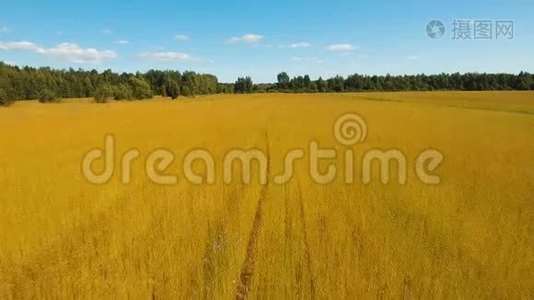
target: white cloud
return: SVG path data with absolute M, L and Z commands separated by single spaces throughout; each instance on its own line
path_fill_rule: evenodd
M 407 56 L 406 59 L 409 60 L 417 60 L 418 58 L 418 56 L 414 55 L 410 55 L 412 56 Z
M 242 39 L 238 37 L 232 37 L 225 42 L 227 43 L 235 43 L 240 41 Z
M 264 36 L 255 34 L 246 34 L 240 37 L 232 37 L 225 42 L 228 43 L 234 43 L 241 42 L 252 43 L 256 43 L 260 41 L 264 38 Z
M 104 29 L 101 31 L 105 34 L 111 34 L 113 31 L 110 29 Z
M 125 45 L 123 44 L 129 44 L 129 41 L 127 40 L 118 40 L 114 42 L 117 44 Z
M 311 44 L 306 42 L 302 42 L 298 43 L 295 43 L 288 46 L 290 48 L 296 49 L 297 48 L 307 48 L 311 47 Z
M 0 42 L 0 50 L 8 51 L 17 50 L 33 51 L 37 51 L 40 47 L 35 44 L 31 42 L 23 41 L 19 41 L 21 42 Z
M 145 52 L 140 54 L 140 57 L 147 59 L 153 60 L 164 61 L 190 61 L 199 60 L 186 53 L 174 52 Z
M 86 64 L 99 64 L 108 59 L 112 59 L 117 57 L 117 55 L 114 51 L 106 50 L 101 51 L 93 48 L 82 48 L 76 44 L 70 43 L 63 43 L 51 48 L 45 48 L 31 42 L 25 41 L 21 41 L 19 42 L 0 42 L 0 50 L 9 51 L 29 51 L 55 59 L 59 60 L 63 60 L 75 63 Z
M 0 26 L 0 32 L 4 33 L 11 32 L 11 28 L 10 28 L 6 26 L 2 26 L 1 28 Z
M 96 49 L 92 48 L 80 48 L 77 44 L 69 43 L 62 43 L 52 48 L 39 48 L 36 52 L 56 59 L 69 61 L 71 62 L 85 64 L 98 64 L 102 63 L 106 59 L 112 59 L 117 57 L 117 54 L 113 51 L 108 50 L 100 51 Z
M 241 39 L 246 42 L 250 43 L 254 43 L 259 41 L 263 39 L 264 37 L 260 35 L 252 34 L 245 34 Z
M 292 61 L 299 62 L 310 62 L 321 63 L 324 62 L 320 59 L 316 57 L 307 57 L 297 56 L 293 56 L 290 58 Z
M 188 35 L 180 34 L 177 35 L 176 34 L 174 38 L 177 40 L 188 40 L 191 38 Z
M 359 47 L 349 44 L 333 44 L 335 45 L 330 45 L 328 48 L 328 50 L 333 51 L 340 52 L 357 50 L 358 48 Z

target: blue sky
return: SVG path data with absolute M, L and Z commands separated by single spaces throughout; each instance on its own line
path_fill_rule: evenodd
M 505 72 L 534 71 L 534 0 L 492 1 L 403 1 L 399 0 L 365 1 L 347 0 L 315 1 L 251 1 L 176 1 L 56 0 L 42 1 L 18 0 L 3 2 L 0 6 L 0 60 L 19 65 L 46 66 L 57 68 L 111 69 L 121 72 L 145 71 L 151 68 L 164 69 L 191 70 L 216 74 L 221 82 L 233 82 L 239 76 L 249 75 L 257 82 L 275 82 L 277 72 L 286 71 L 291 75 L 309 74 L 313 78 L 356 73 L 367 74 L 403 74 L 477 71 L 482 72 Z M 510 40 L 504 38 L 487 40 L 453 39 L 452 22 L 459 19 L 480 20 L 514 20 L 514 38 Z M 446 27 L 445 35 L 440 40 L 427 37 L 425 29 L 428 22 L 434 19 L 442 20 Z

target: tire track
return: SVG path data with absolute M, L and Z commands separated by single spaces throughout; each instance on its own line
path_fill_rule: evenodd
M 310 278 L 310 298 L 314 300 L 316 295 L 315 292 L 315 283 L 312 268 L 310 250 L 307 233 L 305 218 L 305 213 L 302 194 L 301 189 L 300 182 L 297 178 L 297 186 L 298 194 L 300 205 L 300 209 L 302 229 L 305 249 L 305 256 L 307 268 Z
M 259 233 L 262 223 L 262 217 L 263 203 L 266 197 L 270 176 L 270 165 L 271 159 L 269 149 L 269 142 L 267 132 L 265 132 L 266 146 L 267 169 L 266 174 L 267 180 L 268 180 L 266 184 L 262 186 L 260 193 L 255 215 L 252 229 L 250 233 L 246 254 L 242 267 L 236 292 L 235 299 L 246 299 L 249 291 L 253 275 L 254 275 L 255 261 L 255 250 Z

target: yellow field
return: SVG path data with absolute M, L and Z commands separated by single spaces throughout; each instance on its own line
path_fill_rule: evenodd
M 163 99 L 98 105 L 82 99 L 47 105 L 22 101 L 9 108 L 0 108 L 0 298 L 235 298 L 329 298 L 374 296 L 395 297 L 530 298 L 534 296 L 534 92 L 426 92 L 410 93 L 217 95 L 174 101 Z M 333 147 L 342 159 L 347 148 L 336 141 L 331 131 L 337 116 L 353 111 L 364 118 L 369 129 L 365 141 L 355 146 L 355 182 L 347 185 L 341 175 L 325 186 L 314 182 L 309 176 L 308 157 L 295 163 L 295 175 L 289 183 L 260 185 L 256 172 L 250 185 L 242 183 L 223 184 L 220 164 L 225 153 L 234 148 L 258 148 L 269 153 L 268 176 L 283 173 L 285 152 L 293 148 L 307 148 L 311 140 L 318 141 L 322 148 Z M 133 163 L 132 183 L 123 185 L 117 169 L 109 184 L 93 185 L 82 176 L 81 163 L 86 151 L 103 146 L 106 133 L 116 137 L 116 164 L 128 149 L 138 148 L 142 156 Z M 380 182 L 377 169 L 370 185 L 361 182 L 362 156 L 368 149 L 400 149 L 407 157 L 408 175 L 406 184 Z M 195 185 L 184 179 L 182 158 L 188 150 L 197 148 L 209 149 L 218 164 L 214 185 Z M 152 183 L 144 173 L 144 159 L 157 148 L 171 149 L 177 158 L 166 173 L 178 175 L 178 184 L 165 186 Z M 439 149 L 445 159 L 434 172 L 441 177 L 440 185 L 424 185 L 414 173 L 414 162 L 420 152 L 429 148 Z M 338 173 L 345 174 L 343 161 L 337 158 Z

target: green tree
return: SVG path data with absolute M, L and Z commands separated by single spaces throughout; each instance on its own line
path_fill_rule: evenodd
M 195 78 L 195 73 L 191 72 L 184 72 L 181 78 L 181 81 L 180 94 L 185 96 L 187 97 L 196 95 L 195 94 L 195 83 L 194 76 Z
M 336 92 L 343 92 L 344 90 L 344 80 L 342 76 L 336 76 L 336 77 L 328 79 L 327 82 L 327 86 L 329 90 Z
M 133 94 L 132 90 L 129 85 L 125 84 L 121 84 L 113 88 L 113 96 L 114 100 L 132 100 L 133 98 Z
M 57 93 L 50 89 L 46 88 L 42 90 L 41 91 L 39 95 L 39 102 L 42 103 L 53 103 L 60 102 L 61 100 L 61 98 L 57 96 Z
M 303 78 L 303 85 L 306 91 L 309 92 L 311 89 L 311 81 L 310 76 L 306 74 Z
M 318 92 L 322 93 L 326 91 L 326 84 L 324 80 L 323 81 L 322 77 L 319 77 L 319 78 L 316 83 L 317 88 Z
M 249 77 L 241 78 L 240 76 L 234 85 L 234 92 L 238 94 L 253 93 L 254 89 L 254 85 L 252 79 Z
M 153 93 L 152 91 L 149 83 L 143 79 L 138 77 L 132 77 L 129 81 L 129 85 L 132 91 L 133 98 L 136 99 L 140 100 L 145 99 L 149 99 L 153 97 Z
M 9 106 L 13 104 L 14 102 L 3 89 L 0 89 L 0 106 Z
M 245 79 L 240 77 L 239 77 L 235 83 L 234 86 L 234 92 L 237 94 L 241 94 L 245 93 L 246 90 L 245 85 Z
M 290 79 L 290 78 L 286 72 L 282 72 L 277 75 L 278 87 L 280 89 L 286 89 L 289 87 Z
M 179 97 L 180 93 L 180 87 L 177 81 L 172 79 L 169 75 L 165 77 L 165 81 L 164 85 L 165 89 L 165 94 L 173 99 L 175 99 Z
M 245 89 L 247 93 L 253 93 L 254 89 L 254 85 L 252 80 L 251 77 L 246 77 L 245 80 Z
M 114 95 L 115 89 L 112 85 L 106 83 L 97 88 L 94 94 L 94 101 L 97 103 L 105 103 L 112 99 L 113 99 Z
M 532 83 L 532 78 L 529 73 L 524 72 L 520 72 L 515 81 L 514 89 L 521 90 L 529 90 Z

